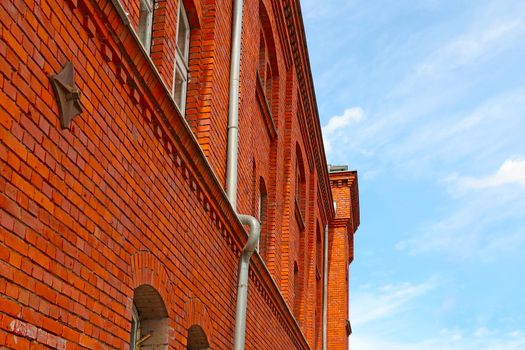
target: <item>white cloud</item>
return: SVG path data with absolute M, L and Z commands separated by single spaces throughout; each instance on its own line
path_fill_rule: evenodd
M 506 160 L 493 175 L 477 178 L 454 175 L 447 178 L 445 182 L 452 184 L 449 191 L 457 201 L 447 204 L 448 215 L 434 221 L 425 223 L 412 236 L 397 243 L 396 248 L 411 254 L 420 254 L 430 252 L 442 252 L 455 259 L 475 259 L 483 261 L 493 261 L 495 257 L 506 254 L 519 252 L 521 247 L 525 246 L 525 230 L 523 226 L 523 214 L 525 210 L 525 159 L 518 158 Z M 514 184 L 519 186 L 502 186 L 508 184 Z
M 522 135 L 513 131 L 525 128 L 525 122 L 522 111 L 525 106 L 525 89 L 511 90 L 483 101 L 472 109 L 452 115 L 444 113 L 412 125 L 397 142 L 388 144 L 384 152 L 387 157 L 403 167 L 411 166 L 410 169 L 422 173 L 429 173 L 434 178 L 436 169 L 441 177 L 445 168 L 453 166 L 461 167 L 473 165 L 486 164 L 488 160 L 500 157 L 502 152 L 512 149 L 519 151 L 525 151 L 522 140 Z M 371 139 L 382 138 L 379 135 Z
M 333 150 L 333 143 L 344 144 L 345 137 L 341 134 L 349 132 L 348 128 L 351 124 L 358 123 L 363 120 L 364 116 L 364 111 L 359 107 L 353 107 L 351 108 L 345 109 L 342 115 L 336 116 L 331 117 L 326 125 L 322 127 L 323 136 L 324 144 L 326 152 L 330 155 Z
M 351 319 L 354 327 L 388 318 L 395 315 L 398 315 L 411 307 L 411 303 L 417 298 L 427 293 L 434 288 L 436 284 L 434 278 L 425 282 L 418 284 L 410 283 L 388 284 L 372 288 L 368 288 L 355 292 L 352 297 Z
M 353 107 L 345 110 L 342 115 L 338 116 L 334 116 L 330 118 L 328 122 L 322 129 L 324 134 L 330 134 L 347 127 L 351 124 L 355 122 L 360 122 L 364 117 L 364 112 L 361 108 L 357 107 Z
M 525 346 L 525 332 L 517 330 L 507 333 L 499 331 L 494 331 L 480 332 L 478 329 L 473 332 L 467 332 L 456 329 L 452 330 L 444 329 L 437 336 L 424 340 L 411 342 L 385 338 L 377 335 L 361 334 L 353 334 L 349 341 L 351 349 L 356 350 L 439 350 L 447 349 L 448 350 L 522 350 Z
M 421 75 L 428 74 L 433 75 L 441 72 L 445 70 L 453 70 L 469 64 L 489 53 L 494 54 L 494 52 L 505 46 L 508 42 L 523 34 L 525 28 L 521 15 L 517 18 L 503 19 L 494 23 L 477 24 L 473 29 L 453 39 L 435 52 L 431 54 L 428 60 L 417 65 L 415 69 L 417 75 Z
M 508 184 L 516 184 L 525 187 L 525 158 L 516 158 L 514 159 L 507 159 L 493 175 L 478 178 L 472 177 L 462 177 L 455 174 L 447 178 L 447 181 L 456 184 L 457 187 L 465 189 L 482 189 L 492 187 L 496 187 Z

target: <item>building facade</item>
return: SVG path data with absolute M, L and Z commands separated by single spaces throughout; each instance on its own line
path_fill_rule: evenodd
M 10 349 L 231 349 L 234 342 L 238 288 L 238 264 L 250 232 L 239 220 L 239 213 L 255 217 L 260 223 L 260 240 L 249 262 L 245 349 L 324 349 L 347 349 L 350 330 L 348 310 L 349 263 L 353 260 L 353 236 L 359 224 L 357 173 L 343 170 L 328 173 L 299 2 L 292 0 L 245 0 L 242 8 L 242 25 L 238 93 L 232 94 L 232 34 L 236 0 L 8 0 L 0 2 L 0 347 Z M 235 205 L 228 196 L 229 131 L 238 132 Z M 232 95 L 237 99 L 238 125 L 231 126 Z

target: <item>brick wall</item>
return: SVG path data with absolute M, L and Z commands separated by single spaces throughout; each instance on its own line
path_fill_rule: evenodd
M 144 283 L 153 287 L 163 300 L 168 314 L 168 344 L 171 349 L 185 349 L 190 326 L 200 325 L 213 349 L 232 348 L 237 276 L 237 260 L 247 236 L 224 195 L 229 63 L 231 32 L 231 1 L 222 0 L 184 1 L 191 27 L 190 70 L 185 119 L 181 116 L 170 95 L 172 86 L 177 2 L 158 1 L 155 8 L 151 61 L 145 54 L 132 30 L 138 27 L 139 1 L 121 1 L 131 23 L 128 28 L 112 2 L 104 0 L 15 0 L 1 3 L 0 8 L 0 346 L 19 349 L 35 348 L 88 349 L 129 348 L 133 291 Z M 239 140 L 239 212 L 257 216 L 259 181 L 263 178 L 268 192 L 268 217 L 263 226 L 269 242 L 264 260 L 256 253 L 252 259 L 248 302 L 247 349 L 293 349 L 320 348 L 318 323 L 320 301 L 316 293 L 315 256 L 315 229 L 332 220 L 333 212 L 324 164 L 324 152 L 319 148 L 320 130 L 316 113 L 303 110 L 303 104 L 314 105 L 309 78 L 304 76 L 304 52 L 295 53 L 290 44 L 290 22 L 303 37 L 298 9 L 284 1 L 245 1 L 242 47 Z M 48 76 L 59 72 L 66 61 L 73 61 L 83 111 L 67 130 L 60 127 L 59 112 Z M 260 30 L 266 34 L 273 75 L 271 97 L 267 95 L 257 75 Z M 304 162 L 305 203 L 299 220 L 295 200 L 296 165 L 298 153 Z M 298 282 L 293 284 L 294 261 L 300 266 Z
M 349 322 L 349 269 L 354 257 L 353 245 L 355 232 L 359 224 L 359 212 L 355 209 L 358 202 L 357 175 L 356 171 L 330 172 L 331 187 L 336 208 L 336 215 L 330 224 L 329 237 L 328 305 L 328 348 L 336 350 L 348 350 L 348 335 L 347 322 Z

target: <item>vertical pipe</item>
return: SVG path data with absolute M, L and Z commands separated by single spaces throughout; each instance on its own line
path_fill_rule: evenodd
M 242 24 L 243 0 L 233 0 L 233 14 L 232 37 L 230 73 L 229 92 L 228 127 L 227 155 L 226 178 L 226 194 L 234 210 L 236 211 L 237 189 L 237 174 L 238 152 L 238 109 L 239 91 L 240 69 L 240 63 Z
M 322 350 L 327 350 L 327 323 L 328 319 L 327 310 L 327 302 L 328 280 L 328 251 L 329 253 L 328 244 L 328 223 L 325 227 L 324 238 L 324 255 L 323 278 L 323 314 L 322 337 Z
M 248 215 L 238 215 L 239 219 L 244 225 L 248 225 L 250 229 L 248 240 L 241 254 L 238 271 L 238 286 L 236 312 L 234 340 L 234 350 L 244 350 L 245 346 L 246 322 L 247 296 L 248 291 L 249 269 L 249 261 L 257 246 L 260 234 L 260 222 L 255 218 Z
M 229 90 L 228 121 L 227 150 L 226 179 L 226 194 L 234 211 L 237 212 L 237 186 L 238 148 L 238 112 L 240 69 L 240 62 L 242 31 L 242 22 L 243 0 L 233 0 L 233 14 L 232 35 Z M 237 214 L 242 224 L 250 226 L 250 231 L 247 242 L 242 251 L 239 262 L 238 275 L 238 286 L 235 323 L 234 343 L 233 350 L 244 350 L 245 345 L 247 300 L 249 273 L 249 261 L 258 244 L 260 233 L 260 224 L 257 219 L 251 216 Z

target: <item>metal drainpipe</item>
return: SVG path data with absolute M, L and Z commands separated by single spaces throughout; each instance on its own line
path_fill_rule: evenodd
M 243 0 L 233 0 L 233 18 L 229 92 L 228 127 L 227 155 L 226 178 L 226 193 L 233 209 L 237 212 L 237 192 L 238 140 L 238 111 L 240 68 L 240 60 L 242 32 L 242 22 Z M 247 242 L 244 247 L 239 260 L 238 275 L 238 286 L 235 325 L 234 341 L 233 350 L 244 350 L 245 346 L 246 322 L 247 301 L 249 274 L 249 261 L 258 244 L 260 233 L 260 224 L 258 220 L 252 216 L 236 213 L 241 223 L 249 226 L 250 230 Z
M 245 346 L 246 320 L 247 300 L 249 273 L 249 261 L 257 246 L 260 233 L 260 224 L 258 220 L 252 216 L 239 214 L 238 216 L 241 222 L 242 223 L 250 227 L 250 234 L 247 242 L 242 252 L 239 260 L 238 277 L 238 285 L 235 326 L 234 341 L 234 350 L 244 350 Z
M 241 39 L 242 31 L 242 22 L 243 0 L 233 0 L 233 20 L 232 35 L 231 58 L 230 71 L 229 94 L 228 125 L 227 157 L 226 178 L 226 193 L 234 210 L 236 211 L 237 189 L 237 171 L 238 149 L 238 110 L 239 90 L 240 68 Z
M 327 350 L 327 323 L 328 319 L 327 314 L 327 302 L 328 280 L 328 251 L 329 253 L 328 246 L 328 223 L 325 227 L 324 238 L 324 256 L 323 279 L 323 314 L 322 337 L 322 349 Z

